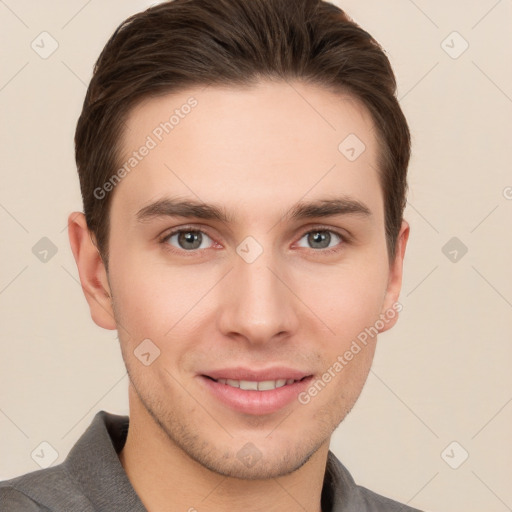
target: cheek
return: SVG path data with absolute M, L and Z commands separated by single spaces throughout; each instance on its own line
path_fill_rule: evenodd
M 135 340 L 148 338 L 158 340 L 162 343 L 173 338 L 177 332 L 182 333 L 184 328 L 191 330 L 195 326 L 207 300 L 202 300 L 218 279 L 218 274 L 206 268 L 200 270 L 191 266 L 172 266 L 143 255 L 131 254 L 127 257 L 117 258 L 113 261 L 110 280 L 116 308 L 116 318 L 126 329 Z
M 367 327 L 373 325 L 379 317 L 386 289 L 387 277 L 387 267 L 373 264 L 364 265 L 360 268 L 350 267 L 341 267 L 337 270 L 331 269 L 329 274 L 316 279 L 316 285 L 311 284 L 304 287 L 304 296 L 308 298 L 307 302 L 323 322 L 334 332 L 337 339 L 343 343 L 351 340 Z
M 308 397 L 319 395 L 324 386 L 329 390 L 316 400 L 318 418 L 334 418 L 334 423 L 338 424 L 352 407 L 360 394 L 368 375 L 374 355 L 377 340 L 375 326 L 380 314 L 387 280 L 386 268 L 378 270 L 369 266 L 360 271 L 351 266 L 350 272 L 341 271 L 334 273 L 331 279 L 324 281 L 322 288 L 318 288 L 313 299 L 316 305 L 315 314 L 333 331 L 334 335 L 319 338 L 317 334 L 315 348 L 321 355 L 323 366 L 323 373 L 318 378 L 319 382 L 307 391 Z
M 164 279 L 165 274 L 152 266 L 151 262 L 138 260 L 134 255 L 124 258 L 113 258 L 110 279 L 115 305 L 116 318 L 134 336 L 150 337 L 162 332 L 167 324 L 167 331 L 172 325 L 172 318 L 168 316 L 173 304 L 179 299 L 179 286 L 170 286 L 167 279 Z

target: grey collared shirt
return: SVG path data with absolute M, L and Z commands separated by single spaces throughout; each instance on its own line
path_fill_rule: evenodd
M 144 506 L 132 486 L 119 460 L 118 455 L 125 443 L 128 430 L 129 418 L 99 410 L 89 426 L 70 451 L 64 462 L 53 467 L 32 472 L 0 483 L 0 511 L 5 512 L 34 512 L 38 511 L 67 512 L 148 512 Z M 376 494 L 363 487 L 356 485 L 350 474 L 333 453 L 329 451 L 322 494 L 322 512 L 421 512 Z

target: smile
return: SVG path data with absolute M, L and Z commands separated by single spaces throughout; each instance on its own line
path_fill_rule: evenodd
M 247 368 L 233 368 L 208 371 L 208 374 L 199 374 L 197 377 L 205 392 L 211 396 L 219 405 L 240 413 L 255 415 L 262 415 L 275 413 L 297 402 L 297 396 L 307 388 L 313 378 L 313 374 L 306 374 L 305 372 L 283 367 L 264 370 L 251 370 Z
M 217 379 L 216 381 L 220 383 L 234 388 L 238 388 L 243 390 L 266 391 L 273 390 L 282 387 L 286 385 L 290 385 L 297 381 L 293 379 L 286 379 L 281 379 L 274 380 L 256 381 L 241 380 L 227 379 Z

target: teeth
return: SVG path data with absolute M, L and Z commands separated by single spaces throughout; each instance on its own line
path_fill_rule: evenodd
M 261 391 L 272 390 L 276 388 L 276 381 L 262 381 L 257 383 L 257 389 Z
M 239 388 L 245 390 L 258 390 L 258 382 L 254 381 L 250 381 L 240 380 L 239 383 Z
M 239 388 L 245 390 L 255 390 L 264 391 L 271 390 L 282 387 L 286 385 L 292 384 L 296 381 L 293 379 L 282 379 L 263 381 L 250 381 L 244 380 L 222 379 L 218 379 L 217 382 L 228 385 L 232 387 Z

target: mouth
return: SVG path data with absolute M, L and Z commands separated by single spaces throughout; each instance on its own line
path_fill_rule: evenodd
M 219 404 L 237 412 L 254 415 L 260 415 L 271 414 L 281 410 L 297 401 L 298 394 L 306 389 L 313 378 L 312 374 L 285 368 L 262 371 L 254 371 L 241 369 L 228 369 L 210 372 L 198 375 L 199 380 L 206 390 Z
M 284 386 L 288 386 L 301 381 L 309 377 L 306 376 L 301 379 L 297 380 L 289 378 L 288 379 L 284 378 L 272 380 L 264 380 L 260 381 L 252 380 L 241 380 L 221 378 L 219 379 L 214 379 L 208 376 L 204 376 L 218 383 L 247 391 L 270 391 Z

